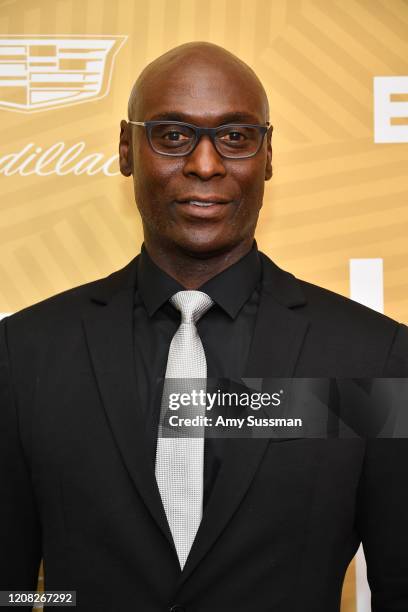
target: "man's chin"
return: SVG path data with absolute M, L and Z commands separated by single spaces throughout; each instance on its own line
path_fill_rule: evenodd
M 192 232 L 183 239 L 177 241 L 178 249 L 188 256 L 203 259 L 207 259 L 230 251 L 240 242 L 239 238 L 233 239 L 232 236 L 229 240 L 224 234 L 220 236 L 218 231 L 216 235 L 204 235 L 199 232 L 192 233 Z

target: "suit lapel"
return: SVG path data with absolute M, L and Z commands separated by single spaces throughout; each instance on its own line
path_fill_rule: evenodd
M 261 299 L 248 361 L 244 378 L 279 378 L 292 377 L 309 324 L 308 320 L 292 309 L 301 306 L 306 302 L 299 283 L 294 276 L 280 269 L 265 255 L 260 253 L 263 274 Z M 224 459 L 189 556 L 180 578 L 178 589 L 183 584 L 215 542 L 235 512 L 249 487 L 271 440 L 267 438 L 248 439 L 240 438 L 224 440 Z M 277 439 L 274 443 L 281 441 Z
M 175 548 L 164 511 L 147 447 L 145 433 L 145 424 L 138 406 L 138 398 L 135 380 L 135 368 L 133 344 L 133 293 L 135 289 L 137 258 L 125 269 L 111 276 L 95 295 L 93 301 L 97 303 L 90 314 L 84 317 L 85 332 L 92 363 L 103 405 L 115 439 L 126 467 L 136 487 L 153 517 L 173 548 Z

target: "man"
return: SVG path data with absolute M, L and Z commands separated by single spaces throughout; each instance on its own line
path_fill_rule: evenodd
M 69 291 L 15 314 L 1 324 L 1 445 L 0 560 L 1 590 L 34 589 L 40 558 L 44 556 L 46 590 L 76 590 L 78 610 L 160 612 L 254 611 L 259 612 L 338 612 L 344 574 L 362 539 L 367 559 L 374 612 L 408 611 L 407 448 L 406 440 L 224 439 L 184 444 L 179 438 L 166 443 L 158 434 L 162 412 L 160 377 L 206 376 L 233 379 L 245 377 L 406 377 L 408 372 L 408 328 L 333 293 L 296 279 L 258 251 L 254 235 L 266 180 L 272 177 L 272 152 L 267 97 L 253 70 L 225 50 L 207 43 L 191 43 L 171 50 L 148 66 L 135 83 L 129 102 L 129 121 L 121 122 L 120 165 L 123 175 L 132 176 L 145 236 L 140 254 L 123 269 L 103 279 Z

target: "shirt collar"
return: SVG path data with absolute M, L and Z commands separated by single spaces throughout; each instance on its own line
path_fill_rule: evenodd
M 251 250 L 238 261 L 204 283 L 197 289 L 208 294 L 214 302 L 220 306 L 231 318 L 235 319 L 239 311 L 252 294 L 261 277 L 261 264 L 255 238 Z M 176 293 L 186 288 L 155 264 L 149 255 L 143 242 L 139 259 L 137 276 L 138 291 L 150 317 L 167 301 Z

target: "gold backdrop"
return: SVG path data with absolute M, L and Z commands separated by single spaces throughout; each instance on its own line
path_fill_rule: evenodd
M 383 258 L 385 313 L 408 323 L 407 272 L 408 188 L 406 143 L 374 143 L 373 77 L 408 75 L 408 3 L 404 0 L 95 0 L 0 0 L 0 180 L 0 312 L 12 312 L 63 290 L 107 274 L 128 262 L 140 250 L 142 231 L 130 181 L 117 174 L 116 154 L 120 119 L 126 117 L 127 95 L 138 72 L 153 58 L 177 44 L 193 40 L 213 41 L 236 53 L 256 70 L 268 92 L 274 129 L 274 177 L 267 187 L 257 233 L 258 246 L 281 266 L 300 277 L 348 296 L 349 292 L 349 258 Z M 343 611 L 355 612 L 354 566 L 350 566 L 343 593 Z M 66 75 L 50 83 L 47 73 L 56 67 Z M 393 123 L 408 124 L 403 117 Z

